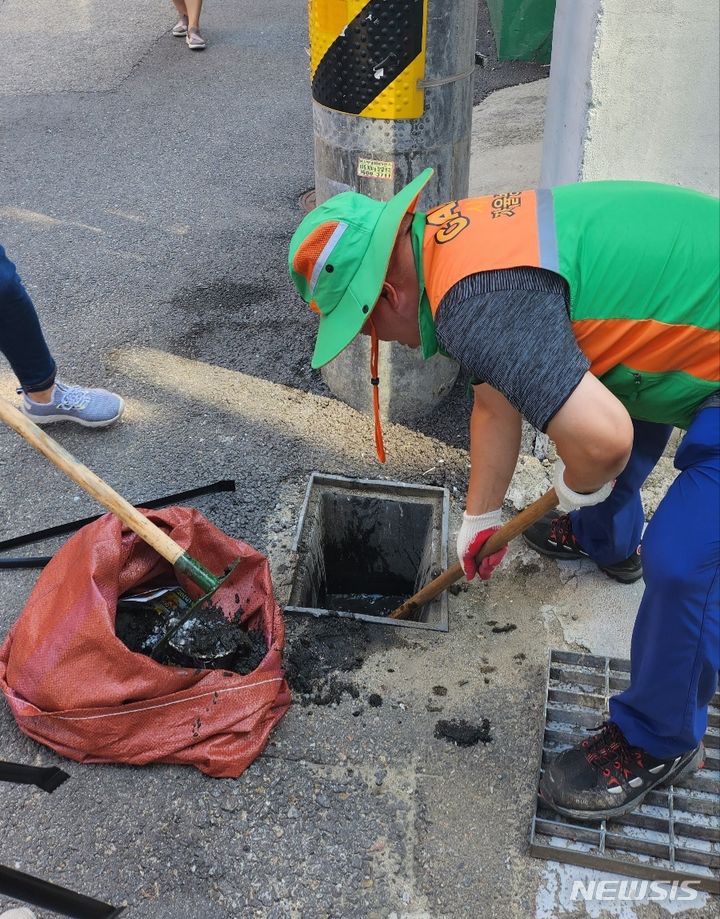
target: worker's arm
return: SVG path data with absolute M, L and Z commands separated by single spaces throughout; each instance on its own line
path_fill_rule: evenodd
M 501 507 L 517 463 L 521 438 L 521 415 L 501 394 L 486 383 L 473 387 L 474 399 L 470 422 L 470 458 L 471 466 L 466 505 L 467 513 L 473 515 L 483 514 Z
M 516 464 L 520 445 L 521 416 L 500 393 L 486 384 L 474 386 L 474 401 L 470 424 L 470 446 L 471 468 L 466 507 L 457 541 L 457 554 L 469 581 L 477 574 L 486 581 L 505 555 L 506 547 L 482 560 L 478 567 L 475 558 L 483 544 L 500 527 L 502 503 Z
M 605 500 L 609 492 L 609 485 L 625 467 L 632 448 L 633 436 L 632 422 L 624 406 L 601 382 L 588 371 L 546 427 L 564 464 L 557 464 L 555 485 L 564 510 Z M 500 524 L 500 509 L 517 462 L 521 433 L 521 416 L 502 395 L 487 385 L 476 386 L 470 425 L 471 469 L 466 508 L 461 529 L 458 535 L 458 554 L 469 580 L 477 572 L 486 580 L 502 559 L 505 549 L 484 560 L 478 570 L 473 560 L 479 549 Z
M 563 493 L 558 507 L 563 511 L 603 501 L 611 487 L 599 488 L 614 479 L 625 465 L 632 445 L 632 425 L 625 409 L 605 387 L 589 373 L 590 362 L 575 339 L 567 313 L 568 290 L 561 278 L 527 269 L 508 269 L 494 272 L 482 272 L 445 296 L 436 316 L 436 335 L 443 349 L 481 379 L 493 382 L 476 388 L 471 424 L 471 471 L 466 511 L 458 538 L 458 553 L 468 577 L 473 577 L 473 561 L 479 547 L 500 524 L 500 509 L 517 461 L 521 429 L 520 412 L 537 427 L 552 436 L 567 467 L 565 475 L 559 462 L 555 470 L 556 491 Z
M 632 448 L 633 438 L 633 426 L 627 411 L 617 398 L 593 375 L 587 372 L 561 408 L 552 418 L 546 428 L 548 435 L 555 443 L 558 454 L 565 464 L 564 479 L 566 485 L 575 492 L 583 495 L 596 492 L 605 484 L 613 481 L 625 467 Z

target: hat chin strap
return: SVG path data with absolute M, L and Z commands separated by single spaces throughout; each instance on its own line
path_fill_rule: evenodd
M 374 432 L 377 458 L 380 463 L 385 463 L 386 457 L 380 416 L 378 362 L 379 340 L 372 319 L 369 320 L 371 335 L 371 349 L 370 362 L 371 382 L 373 390 L 373 400 Z

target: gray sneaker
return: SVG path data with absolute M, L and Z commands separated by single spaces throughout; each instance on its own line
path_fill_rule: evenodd
M 206 45 L 205 41 L 202 37 L 198 29 L 194 28 L 190 28 L 187 33 L 186 42 L 188 46 L 191 50 L 200 50 L 205 49 Z
M 25 907 L 20 907 L 18 908 L 12 908 L 0 914 L 0 919 L 36 919 L 35 913 L 34 913 L 29 909 Z
M 74 422 L 87 427 L 106 427 L 120 419 L 124 410 L 124 401 L 120 396 L 103 389 L 89 389 L 68 385 L 56 380 L 50 403 L 32 402 L 25 393 L 20 409 L 26 417 L 39 425 L 65 420 Z
M 182 16 L 173 28 L 172 31 L 172 35 L 176 37 L 183 37 L 187 35 L 188 27 L 188 16 Z

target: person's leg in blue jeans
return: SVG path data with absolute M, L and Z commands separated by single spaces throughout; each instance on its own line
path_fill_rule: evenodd
M 7 257 L 4 249 L 0 245 L 0 350 L 8 360 L 24 392 L 35 393 L 51 389 L 55 379 L 56 366 L 42 332 L 39 320 L 33 304 L 18 275 L 14 265 Z
M 707 706 L 716 689 L 720 657 L 720 407 L 708 407 L 695 418 L 677 452 L 674 466 L 681 470 L 649 524 L 642 544 L 646 586 L 634 627 L 631 654 L 631 687 L 610 700 L 610 716 L 631 743 L 659 758 L 671 757 L 695 748 L 703 737 L 707 721 Z
M 612 565 L 629 557 L 640 544 L 645 517 L 640 496 L 640 489 L 662 455 L 672 431 L 671 425 L 633 420 L 634 438 L 632 453 L 625 468 L 618 478 L 608 499 L 600 504 L 570 514 L 573 533 L 585 552 L 600 566 Z
M 67 420 L 89 427 L 105 427 L 117 421 L 123 414 L 124 402 L 118 395 L 102 389 L 88 389 L 65 384 L 56 379 L 56 366 L 45 339 L 32 301 L 22 283 L 13 263 L 7 257 L 4 248 L 0 245 L 0 351 L 8 360 L 20 384 L 23 395 L 21 411 L 38 425 Z

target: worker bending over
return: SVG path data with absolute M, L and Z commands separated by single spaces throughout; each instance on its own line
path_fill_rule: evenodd
M 312 367 L 332 361 L 360 332 L 371 335 L 375 365 L 378 339 L 421 348 L 425 359 L 441 350 L 459 361 L 472 375 L 475 384 L 470 426 L 471 469 L 465 511 L 456 547 L 467 577 L 489 578 L 507 548 L 476 564 L 474 557 L 501 522 L 501 507 L 519 455 L 522 416 L 554 440 L 559 457 L 553 474 L 560 508 L 528 531 L 527 541 L 540 552 L 565 558 L 590 556 L 608 575 L 629 583 L 644 574 L 646 586 L 633 630 L 630 687 L 610 700 L 610 717 L 593 736 L 557 756 L 544 770 L 541 796 L 559 812 L 581 820 L 615 816 L 636 808 L 649 790 L 697 769 L 702 759 L 708 704 L 716 688 L 720 654 L 720 351 L 718 287 L 718 200 L 694 191 L 640 182 L 597 182 L 454 201 L 424 213 L 414 208 L 433 171 L 427 170 L 386 203 L 350 191 L 331 198 L 304 218 L 290 244 L 290 273 L 302 297 L 320 316 Z M 663 452 L 673 425 L 687 430 L 674 460 L 679 473 L 650 521 L 638 552 L 644 518 L 639 489 Z

